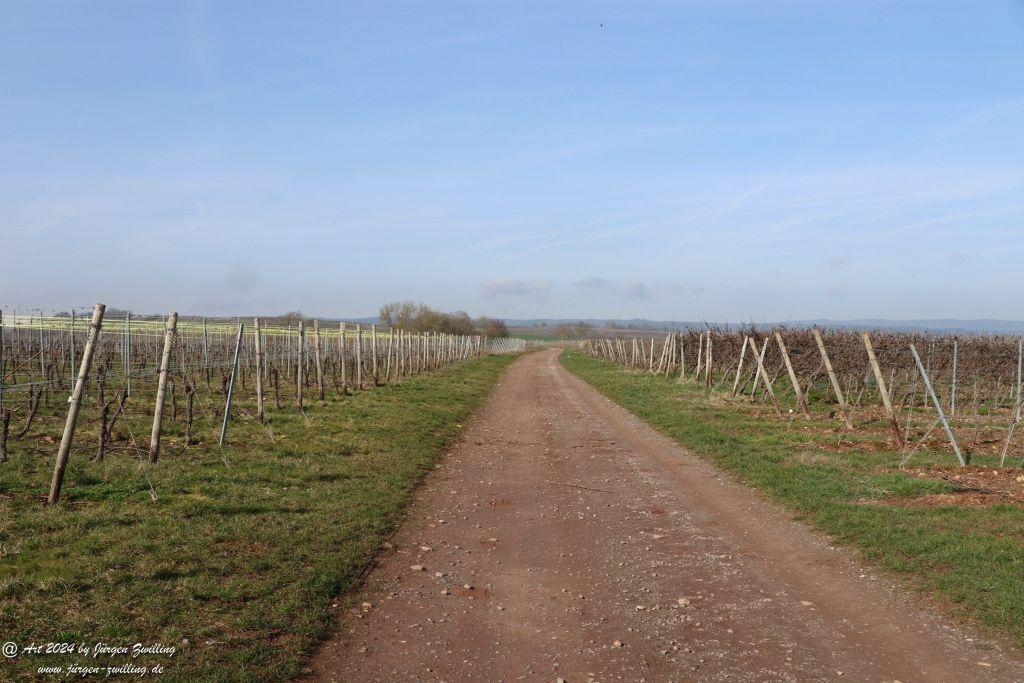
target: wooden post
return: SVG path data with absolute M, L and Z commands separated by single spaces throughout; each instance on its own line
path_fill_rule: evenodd
M 852 430 L 853 426 L 846 401 L 824 345 L 820 331 L 814 327 L 813 332 L 818 348 L 823 360 L 824 364 L 842 413 L 847 428 Z
M 711 330 L 708 330 L 707 335 L 707 345 L 705 363 L 705 379 L 706 387 L 710 389 L 712 387 L 713 377 L 713 372 L 712 337 Z
M 752 338 L 751 344 L 752 346 L 752 353 L 755 357 L 755 360 L 758 360 L 763 363 L 768 345 L 769 341 L 767 336 L 760 352 L 757 351 L 756 338 Z M 759 368 L 755 368 L 754 375 L 754 379 L 750 395 L 752 399 L 755 397 L 758 385 L 761 379 L 761 375 Z
M 679 345 L 680 365 L 679 383 L 683 383 L 685 379 L 685 347 L 684 342 L 685 336 L 681 331 L 680 333 Z
M 400 381 L 405 373 L 405 335 L 402 329 L 397 329 L 396 352 L 396 382 Z
M 375 385 L 379 385 L 378 354 L 376 324 L 371 324 L 371 345 L 372 365 L 373 381 Z
M 957 391 L 957 372 L 958 350 L 958 340 L 955 336 L 953 340 L 952 365 L 952 377 L 951 384 L 950 407 L 950 417 L 955 420 L 957 409 L 956 403 Z
M 410 374 L 414 375 L 420 372 L 422 368 L 421 350 L 420 335 L 415 334 L 411 334 L 409 338 L 410 366 Z
M 125 336 L 126 340 L 125 361 L 126 396 L 131 398 L 132 392 L 131 380 L 132 366 L 131 326 L 131 313 L 126 313 L 125 320 Z M 74 355 L 74 344 L 72 340 L 72 356 Z M 72 330 L 72 339 L 73 341 L 73 328 Z
M 72 306 L 71 311 L 71 323 L 69 337 L 69 354 L 70 358 L 69 369 L 69 377 L 74 371 L 76 357 L 75 338 L 76 322 L 74 309 Z M 0 324 L 0 347 L 2 347 L 2 324 Z M 0 323 L 2 323 L 2 311 L 0 311 Z M 2 368 L 2 363 L 0 363 L 0 368 Z M 0 405 L 2 405 L 2 400 L 0 400 Z
M 775 394 L 769 377 L 763 365 L 763 358 L 770 339 L 766 336 L 764 345 L 760 356 L 756 356 L 758 365 L 758 371 L 763 380 L 767 391 L 772 401 L 775 411 L 781 415 L 781 409 L 777 398 Z
M 696 368 L 694 376 L 695 381 L 699 383 L 703 363 L 704 351 L 704 333 L 700 332 L 698 339 L 698 354 L 696 362 Z
M 297 406 L 300 411 L 303 409 L 304 358 L 304 346 L 305 332 L 304 323 L 301 319 L 298 323 L 297 369 L 297 387 L 296 400 Z
M 104 303 L 95 305 L 88 338 L 84 349 L 81 363 L 73 390 L 69 400 L 69 408 L 64 430 L 58 452 L 48 498 L 48 504 L 53 505 L 58 502 L 79 412 L 84 388 L 101 327 L 105 307 Z
M 287 372 L 286 376 L 290 377 L 293 366 L 293 351 L 291 337 L 291 326 L 289 323 L 287 330 L 287 335 L 285 338 L 287 341 L 287 362 L 285 366 Z
M 316 374 L 318 393 L 318 400 L 322 402 L 324 397 L 323 367 L 321 353 L 321 341 L 319 324 L 319 320 L 314 320 L 314 349 L 316 369 Z
M 800 386 L 780 332 L 776 330 L 774 335 L 783 357 L 785 365 L 795 393 L 797 397 L 798 405 L 805 419 L 811 419 L 806 401 Z
M 265 364 L 260 320 L 258 316 L 254 320 L 254 337 L 256 361 L 256 377 L 257 418 L 261 422 L 265 422 L 265 417 L 263 387 L 263 374 Z M 188 399 L 191 401 L 191 394 Z
M 668 344 L 667 339 L 662 343 L 662 347 L 657 366 L 654 374 L 660 374 L 664 366 L 668 349 Z M 614 363 L 616 360 L 616 355 L 614 346 L 609 339 L 609 345 L 611 348 L 611 359 Z
M 360 391 L 363 387 L 362 348 L 362 332 L 361 325 L 357 324 L 356 327 L 356 386 Z
M 1018 339 L 1018 353 L 1017 364 L 1016 387 L 1016 396 L 1018 403 L 1021 401 L 1022 395 L 1022 370 L 1024 370 L 1024 339 Z
M 234 387 L 238 370 L 238 364 L 241 342 L 244 329 L 244 325 L 239 321 L 237 325 L 236 341 L 232 365 L 232 369 L 229 382 L 224 413 L 222 423 L 222 427 L 219 440 L 219 445 L 223 447 L 226 435 L 226 432 L 229 419 Z
M 891 427 L 897 447 L 902 451 L 905 447 L 905 442 L 893 409 L 892 403 L 879 365 L 868 332 L 863 332 L 862 336 L 870 362 Z
M 339 326 L 340 365 L 342 381 L 342 394 L 347 396 L 348 390 L 347 370 L 346 351 L 347 353 L 345 323 L 340 321 Z
M 966 463 L 957 443 L 955 437 L 943 411 L 941 404 L 936 395 L 933 388 L 929 377 L 922 363 L 914 344 L 910 344 L 910 349 L 912 353 L 918 369 L 923 379 L 927 391 L 933 402 L 960 465 L 964 466 Z
M 385 383 L 390 383 L 392 380 L 392 371 L 393 367 L 392 358 L 392 354 L 394 349 L 395 339 L 395 332 L 394 328 L 391 328 L 388 335 L 388 339 L 385 369 Z
M 206 382 L 208 389 L 210 388 L 211 378 L 211 372 L 209 354 L 209 340 L 207 320 L 205 317 L 203 320 L 203 342 L 204 364 Z
M 150 463 L 157 463 L 160 445 L 160 436 L 163 410 L 166 388 L 166 384 L 173 342 L 176 332 L 176 328 L 178 313 L 171 312 L 166 322 L 163 349 L 158 379 L 158 384 L 150 446 Z
M 742 343 L 741 353 L 732 390 L 731 395 L 735 396 L 737 393 L 742 372 L 747 347 L 750 340 L 748 335 L 744 335 L 743 345 Z
M 42 318 L 43 316 L 43 312 L 40 308 L 39 312 L 38 327 L 39 355 L 40 371 L 42 376 L 46 378 L 45 349 L 44 343 L 43 324 Z
M 675 332 L 669 334 L 669 348 L 668 361 L 665 370 L 665 377 L 669 377 L 674 372 L 677 354 L 678 346 L 677 336 Z M 620 347 L 623 364 L 626 359 L 625 345 L 623 340 L 618 341 Z
M 667 346 L 668 352 L 664 372 L 665 377 L 669 376 L 674 366 L 676 346 L 675 337 L 675 333 L 673 332 L 668 335 Z M 620 357 L 623 363 L 625 362 L 625 348 L 621 339 L 618 339 L 617 344 Z
M 264 361 L 263 363 L 264 381 L 269 381 L 269 367 L 270 363 L 267 362 L 267 354 L 269 350 L 268 340 L 266 326 L 262 325 L 257 331 L 258 331 L 264 350 Z

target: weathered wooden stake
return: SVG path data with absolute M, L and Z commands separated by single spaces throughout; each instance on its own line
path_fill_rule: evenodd
M 84 349 L 81 363 L 73 390 L 69 400 L 69 409 L 62 438 L 58 452 L 48 498 L 48 504 L 53 505 L 58 502 L 75 429 L 82 399 L 82 395 L 101 328 L 102 321 L 105 308 L 105 304 L 95 304 L 88 338 Z
M 958 350 L 958 341 L 955 336 L 953 340 L 952 365 L 952 376 L 950 402 L 950 417 L 956 420 L 957 405 L 956 407 L 957 387 L 957 372 Z
M 361 325 L 357 324 L 356 327 L 356 385 L 357 389 L 362 390 L 363 386 L 362 341 L 362 332 Z
M 178 313 L 171 312 L 166 322 L 163 349 L 158 379 L 158 384 L 151 437 L 150 450 L 150 463 L 156 463 L 159 455 L 161 426 L 166 389 L 166 385 L 173 341 L 176 333 L 176 328 Z
M 763 365 L 763 357 L 769 343 L 769 339 L 767 336 L 760 356 L 756 356 L 758 364 L 758 371 L 764 382 L 766 390 L 770 397 L 774 408 L 777 413 L 781 415 L 781 408 L 772 386 L 772 383 Z
M 347 367 L 346 352 L 347 354 L 345 323 L 340 321 L 339 326 L 340 365 L 342 381 L 342 394 L 347 396 L 348 390 Z
M 1024 368 L 1024 338 L 1018 340 L 1018 353 L 1017 366 L 1016 389 L 1016 396 L 1018 401 L 1020 401 L 1022 397 L 1022 371 Z
M 774 335 L 783 357 L 786 368 L 798 401 L 798 405 L 805 419 L 810 419 L 810 415 L 807 403 L 797 378 L 782 337 L 780 331 L 775 331 Z
M 757 350 L 756 339 L 752 337 L 752 351 L 755 359 L 760 361 L 759 365 L 763 363 L 769 342 L 769 338 L 767 336 L 759 354 Z M 751 399 L 755 398 L 757 388 L 761 378 L 761 374 L 759 368 L 755 368 L 754 375 L 754 380 L 752 384 L 752 388 L 750 393 Z
M 300 320 L 298 323 L 298 339 L 297 362 L 297 384 L 296 403 L 299 410 L 303 409 L 304 360 L 305 334 L 304 322 Z
M 257 418 L 261 422 L 265 422 L 265 416 L 263 386 L 263 376 L 265 364 L 260 320 L 258 316 L 254 320 L 254 338 L 256 361 L 256 377 Z M 188 399 L 191 401 L 191 394 Z
M 743 345 L 742 343 L 741 353 L 731 394 L 734 397 L 737 393 L 741 376 L 747 347 L 750 340 L 748 335 L 744 335 Z
M 824 345 L 820 331 L 814 327 L 813 333 L 831 383 L 842 413 L 847 429 L 853 430 L 853 425 L 846 401 Z
M 679 349 L 680 353 L 680 367 L 679 382 L 682 383 L 685 379 L 685 350 L 684 335 L 680 333 Z
M 698 354 L 696 362 L 696 368 L 694 376 L 695 381 L 699 382 L 703 363 L 702 363 L 704 355 L 704 333 L 700 332 L 698 339 Z
M 207 388 L 210 389 L 211 377 L 211 372 L 209 354 L 209 338 L 207 321 L 205 317 L 203 320 L 203 347 L 204 365 Z
M 905 449 L 905 442 L 894 412 L 890 396 L 888 391 L 870 339 L 869 333 L 863 331 L 862 336 L 866 348 L 870 363 L 878 385 L 880 394 L 889 420 L 896 445 L 901 450 Z
M 713 380 L 713 366 L 712 343 L 712 337 L 711 332 L 709 329 L 707 335 L 707 345 L 705 363 L 705 382 L 707 388 L 711 388 Z
M 319 324 L 319 320 L 314 320 L 314 349 L 316 369 L 316 375 L 318 394 L 318 400 L 322 402 L 324 399 L 323 366 L 321 354 L 321 341 Z
M 379 385 L 378 354 L 376 324 L 371 324 L 371 345 L 372 365 L 373 381 L 375 385 Z

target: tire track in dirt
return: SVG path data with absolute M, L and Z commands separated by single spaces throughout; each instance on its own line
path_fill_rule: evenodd
M 737 680 L 742 681 L 1024 681 L 1024 660 L 1014 648 L 955 625 L 917 595 L 908 595 L 784 511 L 660 435 L 559 366 L 557 349 L 527 355 L 513 364 L 472 424 L 418 493 L 407 519 L 375 567 L 354 607 L 340 617 L 339 631 L 311 661 L 310 681 L 496 681 L 500 680 L 633 681 Z

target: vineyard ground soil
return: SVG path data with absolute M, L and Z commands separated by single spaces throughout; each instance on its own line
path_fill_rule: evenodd
M 238 419 L 232 426 L 224 464 L 216 445 L 218 421 L 202 422 L 201 445 L 183 448 L 179 426 L 166 415 L 168 434 L 160 462 L 149 470 L 160 502 L 152 503 L 139 461 L 130 449 L 118 448 L 101 463 L 90 460 L 94 446 L 87 430 L 77 436 L 60 505 L 48 508 L 44 503 L 56 446 L 45 437 L 29 436 L 38 444 L 23 444 L 0 469 L 0 626 L 4 641 L 20 643 L 77 642 L 120 645 L 161 643 L 179 649 L 173 657 L 142 657 L 133 663 L 165 664 L 164 681 L 281 680 L 300 672 L 306 654 L 331 623 L 333 598 L 354 584 L 395 527 L 414 487 L 433 466 L 442 449 L 491 390 L 511 358 L 491 355 L 403 379 L 400 385 L 367 390 L 345 398 L 331 394 L 324 405 L 310 400 L 302 414 L 290 404 L 271 410 L 273 438 L 253 420 Z M 0 680 L 30 677 L 38 666 L 82 663 L 71 656 L 23 656 L 0 660 Z M 252 400 L 237 407 L 252 414 Z
M 559 365 L 557 349 L 524 356 L 512 366 L 478 416 L 416 496 L 409 515 L 358 595 L 350 596 L 337 633 L 313 661 L 309 679 L 346 681 L 437 680 L 820 680 L 892 681 L 947 680 L 1021 680 L 1024 661 L 1012 645 L 954 624 L 929 600 L 900 586 L 818 532 L 793 520 L 788 512 L 657 432 Z M 729 440 L 713 411 L 705 416 L 698 390 L 622 370 L 579 354 L 567 353 L 564 363 L 625 403 L 663 410 L 665 424 L 692 423 L 704 449 Z M 791 445 L 775 433 L 772 453 L 755 439 L 737 441 L 736 458 L 782 460 Z M 937 485 L 912 481 L 904 490 L 934 491 Z M 886 508 L 890 523 L 909 511 Z

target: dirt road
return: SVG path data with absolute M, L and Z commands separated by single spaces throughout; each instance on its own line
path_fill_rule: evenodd
M 370 576 L 365 592 L 342 618 L 338 633 L 312 661 L 312 679 L 347 681 L 548 681 L 841 680 L 864 681 L 933 681 L 1024 680 L 1024 663 L 1019 652 L 953 624 L 916 596 L 907 594 L 772 504 L 658 434 L 559 366 L 556 351 L 543 351 L 518 359 L 463 437 L 421 489 L 408 518 Z

